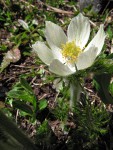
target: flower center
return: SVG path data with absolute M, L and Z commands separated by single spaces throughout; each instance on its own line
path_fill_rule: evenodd
M 63 44 L 62 47 L 62 51 L 61 52 L 63 56 L 66 60 L 67 63 L 74 63 L 75 62 L 82 51 L 80 47 L 75 44 L 75 41 L 71 41 L 73 42 L 66 42 L 66 44 Z

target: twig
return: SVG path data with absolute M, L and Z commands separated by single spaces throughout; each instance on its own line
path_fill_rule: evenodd
M 50 10 L 58 13 L 60 13 L 70 15 L 74 15 L 74 13 L 70 11 L 67 11 L 63 10 L 50 6 L 47 4 L 45 4 L 41 2 L 41 3 L 50 9 L 52 9 Z
M 97 25 L 93 22 L 90 20 L 89 19 L 90 24 L 95 27 L 97 27 Z
M 74 13 L 70 11 L 67 11 L 63 10 L 50 6 L 47 4 L 40 1 L 37 3 L 39 3 L 44 6 L 45 6 L 51 10 L 49 11 L 53 11 L 58 13 L 70 15 L 74 15 Z M 34 8 L 35 6 L 31 4 L 30 3 L 25 1 L 26 0 L 21 0 L 19 1 L 23 2 L 28 5 Z
M 16 112 L 16 116 L 15 119 L 17 125 L 18 120 L 17 120 L 19 112 L 18 108 Z
M 102 16 L 110 3 L 110 0 L 109 0 L 102 13 Z
M 34 8 L 35 6 L 24 0 L 19 0 L 22 2 Z

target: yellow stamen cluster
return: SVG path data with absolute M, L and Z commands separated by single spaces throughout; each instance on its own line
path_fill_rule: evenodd
M 61 51 L 63 56 L 67 61 L 68 63 L 72 63 L 76 62 L 77 59 L 79 55 L 82 51 L 80 47 L 76 45 L 75 41 L 71 41 L 73 42 L 67 42 L 67 43 L 62 45 L 62 51 Z

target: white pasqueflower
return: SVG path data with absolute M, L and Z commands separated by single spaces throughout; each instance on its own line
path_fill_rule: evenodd
M 97 33 L 90 43 L 86 46 L 87 43 L 90 35 L 90 23 L 88 18 L 83 16 L 80 12 L 80 14 L 72 19 L 68 27 L 67 32 L 67 37 L 61 27 L 49 21 L 46 22 L 46 26 L 45 33 L 46 39 L 49 46 L 49 47 L 44 44 L 44 42 L 39 42 L 39 41 L 32 45 L 33 50 L 39 57 L 43 62 L 49 66 L 50 71 L 58 75 L 63 76 L 67 76 L 72 74 L 76 72 L 76 67 L 78 71 L 79 70 L 85 69 L 91 66 L 96 58 L 100 53 L 104 44 L 104 41 L 106 36 L 103 27 L 103 25 L 100 25 L 99 31 Z

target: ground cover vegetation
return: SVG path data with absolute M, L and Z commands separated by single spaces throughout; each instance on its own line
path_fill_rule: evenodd
M 113 33 L 113 14 L 112 1 L 96 0 L 97 1 L 83 0 L 76 1 L 74 0 L 36 0 L 18 0 L 1 0 L 0 3 L 0 150 L 8 150 L 23 149 L 30 150 L 73 150 L 99 150 L 103 149 L 108 150 L 113 150 L 113 114 L 112 116 L 113 108 Z

